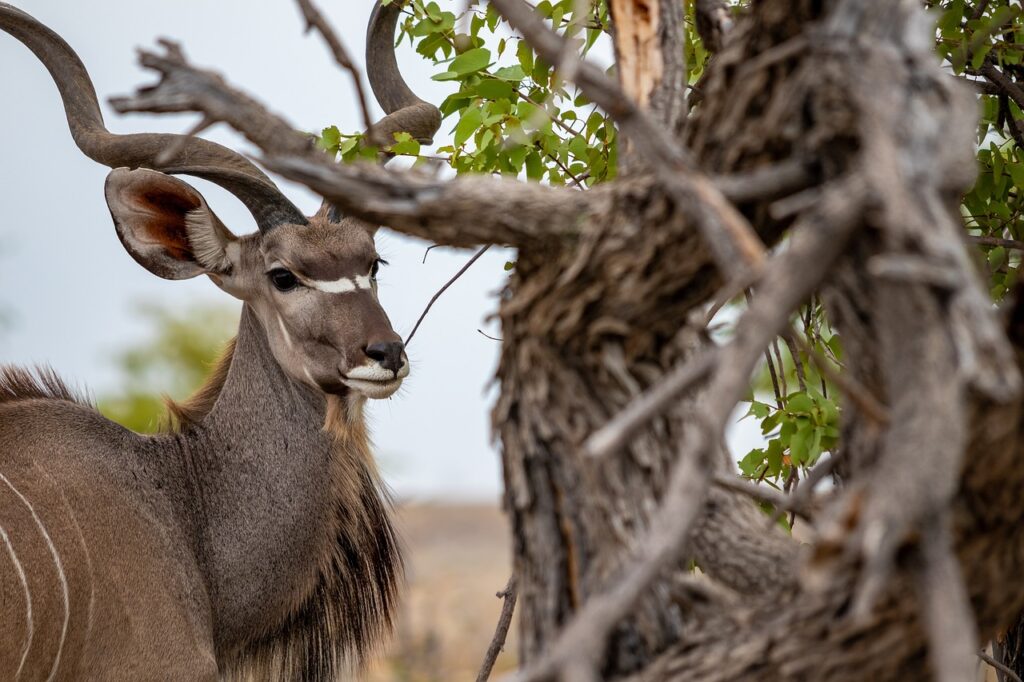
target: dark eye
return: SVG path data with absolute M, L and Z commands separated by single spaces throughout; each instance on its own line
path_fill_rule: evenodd
M 276 289 L 282 292 L 292 291 L 298 285 L 298 281 L 295 275 L 287 269 L 281 268 L 277 268 L 267 273 Z
M 376 278 L 379 271 L 380 265 L 388 265 L 388 262 L 382 259 L 377 258 L 371 266 L 370 274 L 371 278 Z

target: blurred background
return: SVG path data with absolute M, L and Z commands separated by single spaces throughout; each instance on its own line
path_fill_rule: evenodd
M 183 399 L 197 386 L 235 328 L 241 306 L 203 278 L 170 283 L 150 275 L 125 254 L 114 232 L 101 190 L 108 170 L 84 157 L 73 145 L 54 84 L 36 57 L 14 39 L 0 33 L 0 199 L 0 363 L 51 364 L 68 382 L 88 391 L 107 415 L 137 430 L 152 430 L 163 413 L 161 394 Z M 400 503 L 401 526 L 409 551 L 410 589 L 391 652 L 370 673 L 374 680 L 473 680 L 502 606 L 494 594 L 504 588 L 510 569 L 508 534 L 499 506 L 501 485 L 498 453 L 489 435 L 489 411 L 495 391 L 492 381 L 499 345 L 500 331 L 491 319 L 512 253 L 494 247 L 436 302 L 408 350 L 414 370 L 399 394 L 387 401 L 371 401 L 368 412 L 382 472 Z M 135 49 L 165 37 L 180 41 L 196 65 L 212 66 L 302 130 L 316 132 L 332 124 L 349 133 L 362 127 L 349 76 L 335 67 L 318 35 L 306 36 L 296 5 L 288 0 L 254 3 L 237 0 L 95 0 L 15 0 L 15 4 L 53 28 L 77 51 L 93 77 L 111 131 L 186 131 L 195 121 L 190 117 L 119 117 L 106 106 L 106 97 L 128 93 L 154 78 L 135 65 Z M 385 230 L 378 232 L 378 249 L 391 264 L 380 275 L 380 297 L 397 331 L 406 337 L 430 298 L 468 259 L 472 253 L 438 247 Z M 361 56 L 371 0 L 320 2 L 320 6 L 354 56 Z M 225 223 L 238 235 L 256 230 L 250 216 L 237 200 L 211 183 L 190 179 Z M 405 45 L 398 53 L 408 80 L 423 98 L 439 103 L 453 86 L 430 80 L 434 68 Z M 290 183 L 278 181 L 297 205 L 309 214 L 317 210 L 319 198 Z M 760 436 L 757 425 L 748 419 L 729 435 L 739 453 Z M 203 135 L 237 149 L 249 149 L 244 140 L 220 126 Z M 498 670 L 514 665 L 514 640 L 499 661 Z M 461 11 L 463 1 L 444 0 L 445 9 Z M 437 142 L 450 138 L 452 124 L 445 123 Z

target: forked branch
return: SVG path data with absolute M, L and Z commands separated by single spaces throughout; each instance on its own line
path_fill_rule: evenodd
M 571 679 L 596 679 L 605 642 L 614 627 L 666 568 L 678 563 L 709 490 L 721 438 L 733 409 L 747 389 L 748 381 L 765 346 L 787 327 L 789 314 L 820 285 L 857 226 L 868 199 L 865 187 L 856 177 L 828 188 L 817 208 L 797 224 L 790 248 L 773 257 L 767 266 L 759 295 L 738 323 L 734 340 L 715 355 L 714 372 L 690 424 L 661 504 L 646 535 L 639 542 L 632 568 L 607 591 L 585 603 L 570 621 L 544 658 L 521 673 L 518 682 L 540 682 L 563 674 Z M 661 413 L 659 409 L 646 409 L 641 420 L 649 420 Z M 657 384 L 649 393 L 662 393 L 665 389 Z
M 139 90 L 134 96 L 111 98 L 111 104 L 118 112 L 199 112 L 209 120 L 226 122 L 264 152 L 263 165 L 316 191 L 350 215 L 445 245 L 467 247 L 490 243 L 519 246 L 572 233 L 586 215 L 600 215 L 607 210 L 607 192 L 583 192 L 497 178 L 477 177 L 442 182 L 414 171 L 385 169 L 373 163 L 338 164 L 311 145 L 310 139 L 248 95 L 228 85 L 219 75 L 190 65 L 178 44 L 163 40 L 164 55 L 142 50 L 139 63 L 161 75 L 159 83 Z

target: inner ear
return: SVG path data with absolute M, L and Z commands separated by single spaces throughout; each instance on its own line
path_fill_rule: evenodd
M 105 194 L 118 236 L 125 248 L 136 261 L 152 273 L 167 279 L 186 279 L 205 273 L 223 274 L 230 271 L 231 263 L 227 255 L 227 245 L 235 238 L 210 209 L 202 195 L 188 184 L 174 177 L 147 169 L 130 170 L 122 168 L 113 171 L 106 177 Z

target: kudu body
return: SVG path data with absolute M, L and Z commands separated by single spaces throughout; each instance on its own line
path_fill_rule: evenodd
M 374 649 L 390 627 L 401 570 L 399 550 L 368 445 L 361 410 L 365 398 L 383 398 L 395 392 L 409 368 L 403 349 L 376 297 L 377 258 L 371 226 L 339 216 L 327 205 L 316 216 L 305 218 L 263 173 L 242 156 L 206 140 L 170 135 L 115 135 L 106 131 L 87 70 L 58 35 L 15 7 L 0 2 L 0 28 L 30 47 L 50 72 L 61 94 L 74 140 L 86 155 L 111 167 L 105 192 L 119 238 L 134 259 L 158 276 L 176 280 L 203 274 L 244 303 L 238 336 L 206 387 L 184 405 L 172 406 L 178 425 L 168 433 L 145 437 L 118 426 L 69 393 L 55 374 L 7 368 L 0 371 L 0 680 L 212 680 L 222 677 L 327 681 Z M 400 2 L 373 9 L 366 50 L 372 86 L 388 115 L 381 129 L 402 129 L 429 140 L 441 122 L 437 110 L 415 97 L 399 75 L 392 48 Z M 239 197 L 255 217 L 260 233 L 238 238 L 226 229 L 197 191 L 172 175 L 189 174 L 218 183 Z

